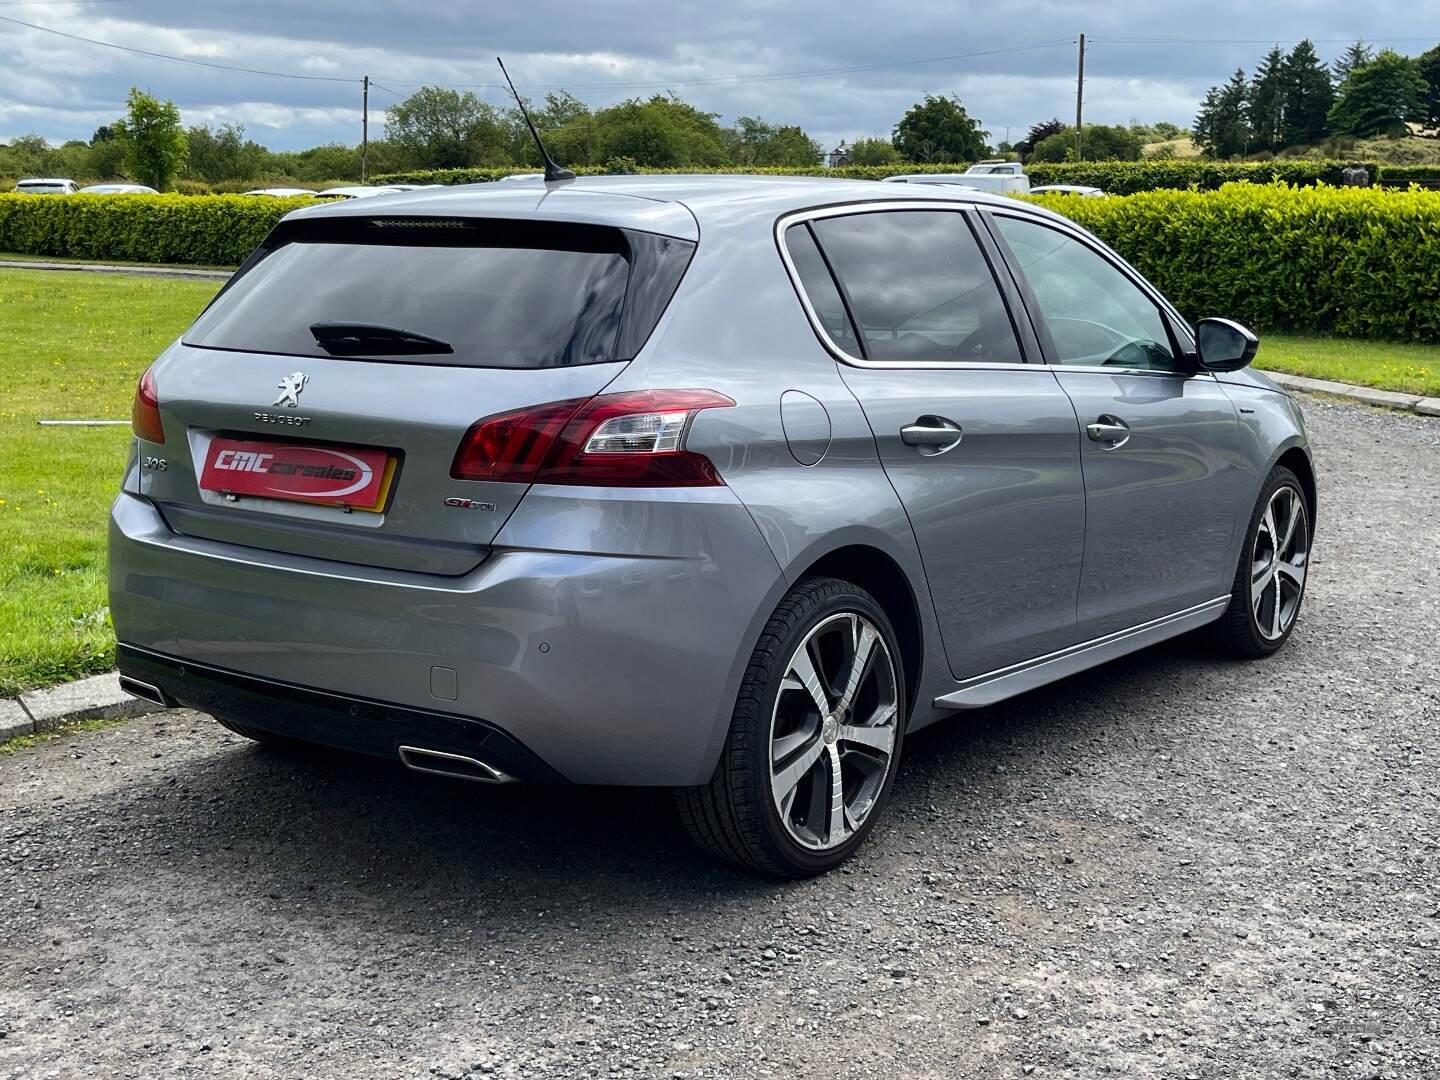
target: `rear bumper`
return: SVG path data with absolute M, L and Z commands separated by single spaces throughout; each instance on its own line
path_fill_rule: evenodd
M 724 741 L 744 664 L 783 584 L 776 561 L 743 506 L 727 487 L 665 495 L 573 489 L 530 492 L 503 529 L 491 557 L 465 576 L 446 578 L 277 553 L 175 534 L 146 499 L 121 493 L 110 521 L 110 596 L 123 673 L 161 687 L 174 700 L 257 727 L 392 757 L 402 732 L 433 734 L 437 750 L 463 753 L 471 739 L 505 737 L 538 761 L 538 776 L 580 783 L 682 786 L 708 781 Z M 584 554 L 561 547 L 583 539 Z
M 523 744 L 494 725 L 478 719 L 314 690 L 184 661 L 121 643 L 118 647 L 118 665 L 121 675 L 159 689 L 166 705 L 193 708 L 266 731 L 316 743 L 396 759 L 401 746 L 414 746 L 479 759 L 517 780 L 533 783 L 564 783 L 564 778 Z

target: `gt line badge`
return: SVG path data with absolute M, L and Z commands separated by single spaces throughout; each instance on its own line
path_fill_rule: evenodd
M 272 403 L 272 407 L 277 406 L 284 406 L 292 408 L 298 408 L 299 402 L 299 396 L 308 382 L 308 374 L 298 371 L 283 377 L 277 386 L 283 393 Z
M 496 508 L 494 503 L 479 501 L 458 497 L 447 497 L 444 501 L 444 505 L 451 508 L 472 509 L 493 512 Z

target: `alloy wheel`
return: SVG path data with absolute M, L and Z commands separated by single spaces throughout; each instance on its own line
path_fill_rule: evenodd
M 1287 484 L 1275 489 L 1259 523 L 1251 556 L 1250 602 L 1256 627 L 1265 640 L 1274 641 L 1282 637 L 1292 625 L 1299 608 L 1307 572 L 1310 537 L 1304 499 L 1297 489 Z
M 789 660 L 773 710 L 770 741 L 771 787 L 774 806 L 790 837 L 807 849 L 824 851 L 841 845 L 863 826 L 883 789 L 894 757 L 899 713 L 895 667 L 883 634 L 871 620 L 856 612 L 845 612 L 826 618 L 811 629 Z

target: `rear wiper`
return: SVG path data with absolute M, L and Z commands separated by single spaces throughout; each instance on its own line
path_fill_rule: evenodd
M 376 324 L 331 321 L 312 324 L 309 329 L 318 344 L 332 355 L 349 356 L 368 354 L 393 355 L 451 354 L 455 351 L 450 343 L 427 335 L 397 327 Z

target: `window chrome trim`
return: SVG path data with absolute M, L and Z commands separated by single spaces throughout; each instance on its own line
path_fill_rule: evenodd
M 1048 371 L 1052 367 L 1043 362 L 961 361 L 921 361 L 905 362 L 868 360 L 849 353 L 831 338 L 811 303 L 788 250 L 784 235 L 790 227 L 823 218 L 908 210 L 936 210 L 972 214 L 978 212 L 980 205 L 969 201 L 916 198 L 850 202 L 790 212 L 777 219 L 774 229 L 776 246 L 788 276 L 814 332 L 835 359 L 854 367 L 887 370 L 1010 370 Z M 998 279 L 995 283 L 1007 308 L 1011 306 Z M 1023 347 L 1017 332 L 1016 345 Z M 967 221 L 967 226 L 973 229 L 975 224 Z

